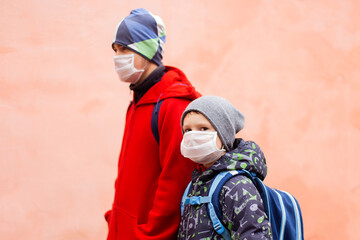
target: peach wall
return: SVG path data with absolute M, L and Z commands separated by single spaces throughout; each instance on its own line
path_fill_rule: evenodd
M 0 228 L 0 238 L 9 240 L 20 239 L 36 240 L 43 239 L 61 240 L 66 239 L 105 239 L 107 228 L 102 214 L 111 206 L 126 107 L 131 97 L 127 84 L 120 83 L 114 71 L 110 46 L 116 25 L 132 8 L 143 7 L 162 16 L 167 28 L 167 36 L 165 64 L 179 66 L 202 94 L 212 94 L 229 98 L 246 116 L 246 126 L 241 134 L 244 138 L 255 140 L 264 150 L 269 166 L 268 185 L 287 190 L 297 196 L 302 208 L 305 226 L 305 240 L 331 239 L 358 239 L 360 186 L 358 151 L 360 140 L 360 2 L 356 0 L 343 1 L 339 0 L 299 1 L 291 0 L 191 1 L 160 0 L 108 1 L 54 0 L 12 1 L 0 0 Z

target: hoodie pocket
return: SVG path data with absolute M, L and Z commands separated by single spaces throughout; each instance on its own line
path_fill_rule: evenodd
M 130 239 L 128 240 L 136 239 L 135 233 L 135 229 L 137 224 L 137 217 L 120 208 L 115 207 L 112 212 L 111 214 L 116 216 L 113 217 L 114 222 L 112 227 L 115 229 L 110 229 L 111 232 L 112 230 L 115 238 L 113 239 Z

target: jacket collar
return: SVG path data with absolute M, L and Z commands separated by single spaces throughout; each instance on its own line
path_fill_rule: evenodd
M 153 104 L 160 100 L 163 100 L 167 98 L 184 98 L 192 100 L 197 98 L 197 97 L 201 96 L 195 89 L 189 81 L 183 72 L 175 67 L 165 66 L 165 73 L 160 81 L 154 84 L 141 98 L 136 105 L 139 106 L 145 104 Z
M 165 66 L 161 65 L 160 65 L 148 76 L 147 77 L 142 83 L 136 86 L 133 84 L 130 85 L 129 88 L 134 91 L 134 103 L 136 104 L 145 94 L 150 88 L 160 81 L 161 81 L 161 79 L 165 73 Z

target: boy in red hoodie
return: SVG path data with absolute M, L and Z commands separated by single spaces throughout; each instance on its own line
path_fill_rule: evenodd
M 173 67 L 162 65 L 162 56 L 165 39 L 165 29 L 162 19 L 144 9 L 135 9 L 118 24 L 112 46 L 115 53 L 114 59 L 116 71 L 121 81 L 130 84 L 130 88 L 133 92 L 133 99 L 128 108 L 126 116 L 126 121 L 118 166 L 118 174 L 115 186 L 115 195 L 112 209 L 105 214 L 109 227 L 108 240 L 163 239 L 175 239 L 180 219 L 180 212 L 179 207 L 182 194 L 190 178 L 190 174 L 194 167 L 194 163 L 182 156 L 180 152 L 180 145 L 182 138 L 180 119 L 182 113 L 190 102 L 201 95 L 195 90 L 182 71 Z M 161 105 L 156 123 L 158 134 L 158 140 L 152 130 L 152 122 L 154 107 L 160 101 Z

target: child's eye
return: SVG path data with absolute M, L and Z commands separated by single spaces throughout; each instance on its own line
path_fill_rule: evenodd
M 208 130 L 208 128 L 207 127 L 203 127 L 199 130 L 204 131 Z
M 190 129 L 186 129 L 185 128 L 184 133 L 189 132 L 192 130 Z

